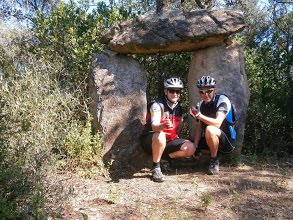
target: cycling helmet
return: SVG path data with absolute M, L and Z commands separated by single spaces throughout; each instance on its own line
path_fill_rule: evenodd
M 197 82 L 197 86 L 198 88 L 205 87 L 215 87 L 216 85 L 216 80 L 213 78 L 209 76 L 202 76 Z
M 178 78 L 173 77 L 173 78 L 166 79 L 164 82 L 164 87 L 165 89 L 170 88 L 176 88 L 183 89 L 183 85 L 182 81 Z

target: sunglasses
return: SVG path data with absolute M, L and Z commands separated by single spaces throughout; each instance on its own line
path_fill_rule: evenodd
M 175 94 L 180 94 L 182 92 L 180 90 L 168 89 L 168 92 L 173 94 L 177 93 Z
M 213 92 L 215 90 L 212 88 L 205 90 L 199 90 L 200 94 L 207 94 L 205 93 L 209 94 Z

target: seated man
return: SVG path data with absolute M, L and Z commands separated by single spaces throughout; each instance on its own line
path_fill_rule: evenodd
M 190 113 L 193 117 L 197 119 L 196 127 L 195 129 L 194 144 L 196 148 L 196 153 L 198 154 L 202 148 L 207 148 L 210 150 L 210 154 L 211 158 L 208 173 L 212 175 L 219 173 L 219 160 L 217 156 L 219 150 L 220 151 L 225 153 L 229 153 L 233 151 L 235 147 L 233 145 L 235 138 L 231 136 L 231 132 L 229 126 L 226 116 L 231 114 L 231 103 L 227 96 L 218 94 L 216 94 L 216 83 L 215 79 L 209 76 L 202 76 L 197 82 L 197 86 L 199 89 L 199 93 L 202 99 L 201 103 L 198 103 L 196 108 L 191 108 Z
M 163 182 L 164 178 L 161 171 L 160 162 L 163 155 L 167 158 L 173 158 L 193 156 L 195 149 L 193 143 L 185 139 L 179 138 L 177 131 L 180 123 L 182 122 L 183 116 L 183 111 L 179 101 L 181 93 L 181 89 L 183 89 L 183 84 L 181 80 L 177 78 L 171 78 L 164 81 L 164 96 L 156 99 L 150 103 L 145 126 L 140 139 L 142 148 L 152 156 L 153 163 L 152 172 L 152 179 L 156 182 Z

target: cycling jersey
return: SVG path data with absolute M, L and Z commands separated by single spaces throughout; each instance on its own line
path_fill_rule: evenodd
M 171 120 L 173 124 L 173 128 L 168 129 L 166 128 L 162 131 L 166 134 L 166 138 L 167 142 L 168 142 L 175 139 L 179 137 L 177 133 L 178 126 L 179 126 L 182 120 L 183 109 L 182 108 L 179 102 L 177 103 L 173 109 L 168 105 L 166 97 L 164 96 L 153 101 L 148 105 L 148 109 L 146 117 L 146 122 L 142 135 L 143 136 L 153 132 L 152 130 L 152 126 L 151 125 L 153 121 L 158 120 L 159 120 L 161 124 L 166 117 L 167 117 Z
M 231 103 L 227 96 L 218 94 L 215 94 L 212 101 L 208 103 L 203 102 L 203 100 L 200 104 L 200 112 L 207 117 L 216 118 L 216 113 L 218 112 L 222 112 L 226 115 L 228 114 L 231 108 Z M 228 123 L 226 119 L 225 119 L 221 125 L 220 128 L 227 136 L 230 136 L 230 132 L 228 127 Z M 204 130 L 207 125 L 203 122 L 201 122 Z

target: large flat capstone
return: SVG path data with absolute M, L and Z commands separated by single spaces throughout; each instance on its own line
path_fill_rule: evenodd
M 196 10 L 189 12 L 183 12 L 180 10 L 167 11 L 161 14 L 154 13 L 140 16 L 136 18 L 123 22 L 111 27 L 101 38 L 100 42 L 104 44 L 110 49 L 119 53 L 128 54 L 148 54 L 164 52 L 176 52 L 193 51 L 197 49 L 218 45 L 224 42 L 231 35 L 235 33 L 240 32 L 245 28 L 245 21 L 242 13 L 234 10 L 226 10 Z

